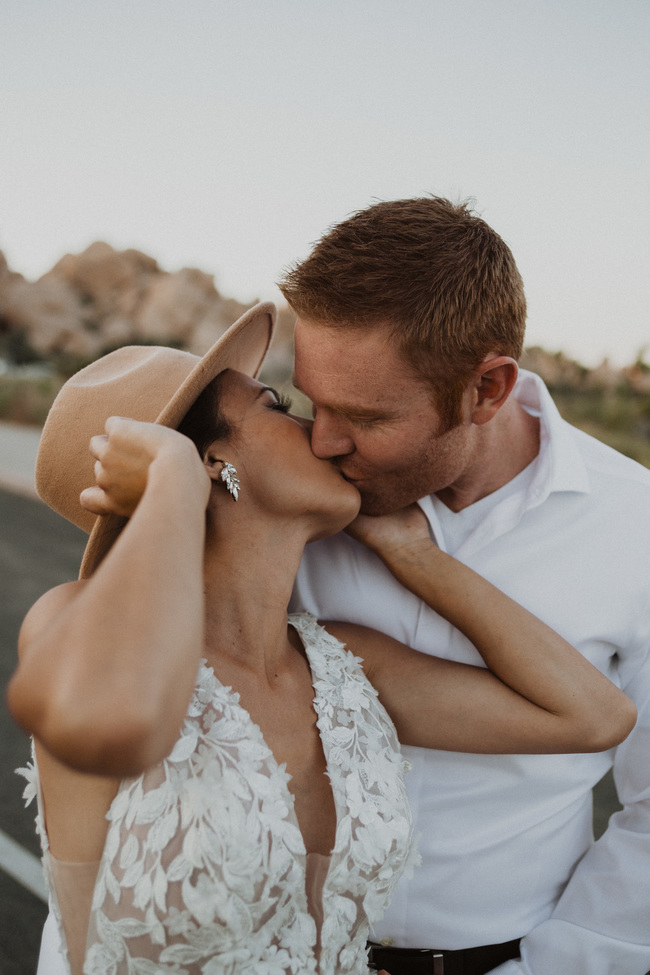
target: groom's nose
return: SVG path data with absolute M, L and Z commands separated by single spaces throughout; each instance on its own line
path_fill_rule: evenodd
M 343 419 L 325 410 L 316 410 L 311 433 L 311 444 L 313 453 L 319 458 L 326 459 L 348 455 L 354 452 L 355 448 L 354 441 L 347 431 Z

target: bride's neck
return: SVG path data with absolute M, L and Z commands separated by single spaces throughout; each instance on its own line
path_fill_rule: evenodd
M 206 651 L 218 653 L 224 652 L 246 661 L 252 666 L 263 666 L 269 656 L 287 652 L 287 609 L 306 540 L 300 531 L 276 524 L 266 525 L 258 523 L 238 531 L 209 529 L 204 564 L 206 625 Z

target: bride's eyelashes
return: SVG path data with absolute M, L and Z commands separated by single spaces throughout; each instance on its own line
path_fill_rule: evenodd
M 277 398 L 270 408 L 285 413 L 289 413 L 292 407 L 292 400 L 286 395 L 282 393 L 276 393 Z

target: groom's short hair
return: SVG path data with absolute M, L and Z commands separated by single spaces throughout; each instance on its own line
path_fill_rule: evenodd
M 466 202 L 455 203 L 440 197 L 428 197 L 381 202 L 358 212 L 332 228 L 318 242 L 309 257 L 289 268 L 278 286 L 298 317 L 332 327 L 356 329 L 388 328 L 405 358 L 432 388 L 433 400 L 450 427 L 459 421 L 460 398 L 473 372 L 487 354 L 496 353 L 518 359 L 523 351 L 526 311 L 523 283 L 509 246 Z

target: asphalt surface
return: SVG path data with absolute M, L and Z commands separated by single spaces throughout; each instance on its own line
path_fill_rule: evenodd
M 23 495 L 0 490 L 0 675 L 3 691 L 0 701 L 0 831 L 28 851 L 41 857 L 34 826 L 34 804 L 26 810 L 22 798 L 24 781 L 14 773 L 15 768 L 24 766 L 29 759 L 30 749 L 28 738 L 15 724 L 7 711 L 4 689 L 15 666 L 17 636 L 22 619 L 33 602 L 45 591 L 55 585 L 76 577 L 86 536 L 52 512 L 40 502 Z M 45 902 L 0 868 L 0 975 L 35 975 L 41 932 L 47 911 Z
M 0 679 L 3 691 L 0 701 L 0 975 L 35 975 L 41 931 L 48 910 L 42 899 L 5 871 L 10 860 L 18 875 L 22 872 L 21 860 L 10 854 L 14 843 L 33 856 L 41 856 L 34 828 L 34 804 L 26 810 L 22 799 L 23 781 L 13 771 L 28 762 L 30 750 L 28 738 L 15 724 L 7 711 L 4 689 L 15 666 L 17 634 L 22 620 L 28 609 L 41 594 L 53 586 L 76 577 L 86 538 L 83 533 L 52 512 L 35 497 L 32 486 L 34 458 L 38 435 L 0 424 Z M 596 835 L 600 835 L 618 804 L 612 780 L 608 775 L 596 789 L 594 820 Z M 23 880 L 29 882 L 25 868 Z

